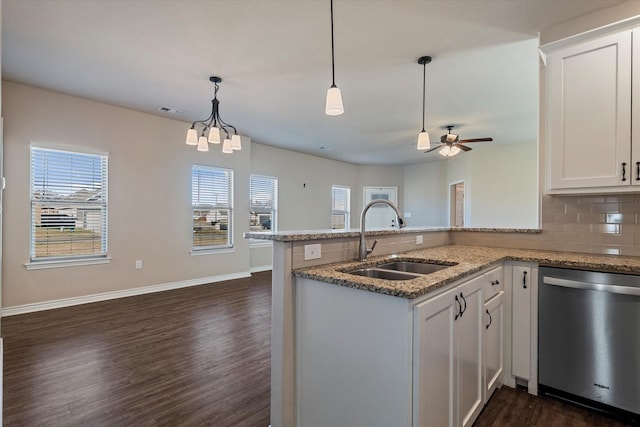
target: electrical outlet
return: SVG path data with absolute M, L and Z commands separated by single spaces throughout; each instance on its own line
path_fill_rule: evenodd
M 416 244 L 423 244 L 423 235 L 419 235 L 417 236 L 416 237 Z
M 142 260 L 136 260 L 135 264 L 135 268 L 138 269 L 142 269 Z
M 321 258 L 321 244 L 311 244 L 309 245 L 304 245 L 304 260 L 310 260 L 317 259 Z

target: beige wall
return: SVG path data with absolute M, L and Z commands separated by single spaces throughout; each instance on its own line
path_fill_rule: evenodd
M 435 161 L 431 162 L 404 166 L 404 212 L 412 215 L 406 219 L 408 226 L 448 226 L 448 202 L 447 161 Z
M 469 221 L 464 223 L 469 227 L 530 228 L 539 228 L 538 209 L 538 186 L 537 173 L 538 169 L 537 154 L 538 147 L 536 141 L 526 143 L 499 145 L 484 145 L 481 150 L 474 150 L 468 153 L 471 166 L 469 180 L 471 185 L 469 189 L 465 188 L 468 205 L 472 209 Z
M 266 175 L 278 178 L 278 231 L 293 230 L 326 229 L 331 228 L 331 185 L 343 185 L 351 188 L 351 202 L 354 207 L 354 193 L 358 184 L 358 167 L 353 164 L 318 157 L 256 143 L 253 147 L 251 159 L 251 173 Z
M 203 154 L 183 144 L 187 127 L 185 123 L 5 81 L 3 85 L 5 167 L 7 186 L 5 193 L 2 289 L 4 307 L 184 281 L 205 279 L 217 276 L 249 272 L 249 245 L 242 235 L 249 223 L 238 219 L 248 217 L 248 183 L 252 145 L 248 139 L 243 140 L 243 150 L 232 155 L 223 155 L 218 149 Z M 29 260 L 29 143 L 46 143 L 109 152 L 109 255 L 113 258 L 109 264 L 26 271 L 25 265 Z M 234 172 L 235 204 L 235 253 L 191 256 L 190 172 L 194 163 L 232 168 Z M 143 260 L 143 269 L 135 270 L 135 260 Z

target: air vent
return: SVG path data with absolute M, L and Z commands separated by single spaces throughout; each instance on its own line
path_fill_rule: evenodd
M 181 111 L 170 107 L 162 106 L 158 108 L 159 111 L 175 115 L 184 115 L 184 112 Z

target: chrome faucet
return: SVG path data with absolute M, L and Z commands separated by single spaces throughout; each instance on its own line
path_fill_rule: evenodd
M 383 204 L 387 205 L 392 208 L 395 212 L 398 220 L 398 228 L 402 228 L 406 226 L 403 220 L 397 207 L 391 202 L 387 200 L 383 199 L 375 199 L 368 203 L 363 209 L 361 214 L 360 225 L 361 229 L 360 232 L 359 255 L 359 261 L 366 261 L 367 255 L 372 253 L 377 243 L 377 240 L 375 240 L 371 248 L 367 248 L 365 237 L 365 217 L 368 210 L 374 205 L 379 204 Z

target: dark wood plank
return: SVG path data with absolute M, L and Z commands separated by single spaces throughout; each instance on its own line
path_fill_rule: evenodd
M 252 278 L 219 283 L 4 318 L 2 325 L 4 341 L 4 426 L 268 426 L 269 422 L 271 273 L 256 273 Z
M 610 416 L 557 399 L 544 396 L 534 396 L 529 394 L 523 389 L 514 389 L 504 386 L 495 392 L 474 424 L 474 427 L 522 427 L 526 426 L 535 427 L 619 427 L 632 425 Z

